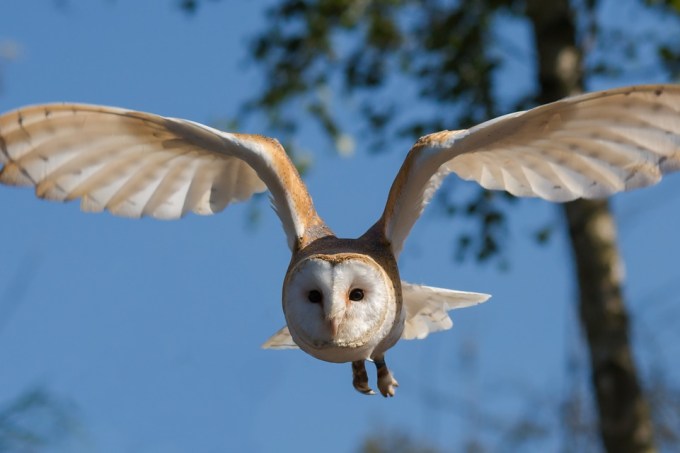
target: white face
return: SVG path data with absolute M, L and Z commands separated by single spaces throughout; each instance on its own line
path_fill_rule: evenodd
M 283 305 L 289 330 L 297 344 L 308 353 L 324 360 L 337 361 L 319 350 L 330 348 L 361 348 L 367 344 L 381 340 L 375 336 L 385 333 L 385 323 L 392 324 L 394 315 L 388 316 L 393 309 L 394 290 L 384 270 L 369 258 L 362 256 L 342 260 L 313 257 L 303 261 L 293 268 L 287 279 L 283 294 Z

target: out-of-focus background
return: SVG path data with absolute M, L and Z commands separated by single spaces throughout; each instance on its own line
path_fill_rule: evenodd
M 265 351 L 259 345 L 284 324 L 279 293 L 289 256 L 280 224 L 262 196 L 212 217 L 189 216 L 179 221 L 132 220 L 80 213 L 76 202 L 65 206 L 35 199 L 30 190 L 0 187 L 0 451 L 116 452 L 321 451 L 598 451 L 604 448 L 591 386 L 588 351 L 578 319 L 576 275 L 561 209 L 543 201 L 480 196 L 475 184 L 450 181 L 411 233 L 400 261 L 405 281 L 494 294 L 488 304 L 453 312 L 454 328 L 421 341 L 402 341 L 386 357 L 401 385 L 394 399 L 362 396 L 352 389 L 350 365 L 322 363 L 298 351 Z M 261 2 L 148 0 L 64 0 L 48 2 L 9 0 L 0 5 L 0 111 L 29 104 L 68 101 L 121 106 L 279 138 L 300 166 L 320 214 L 340 236 L 359 236 L 381 213 L 391 182 L 416 135 L 444 128 L 454 129 L 536 103 L 540 85 L 534 16 L 524 10 L 534 2 L 505 2 L 270 0 Z M 670 176 L 656 187 L 614 197 L 612 204 L 625 271 L 624 289 L 636 372 L 650 410 L 656 447 L 670 452 L 680 439 L 679 278 L 680 176 Z M 670 82 L 676 78 L 680 16 L 675 2 L 595 0 L 571 2 L 576 42 L 583 55 L 581 81 L 588 90 L 638 83 Z

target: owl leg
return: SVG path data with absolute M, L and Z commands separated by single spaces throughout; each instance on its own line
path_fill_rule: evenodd
M 384 397 L 393 397 L 395 394 L 396 387 L 400 386 L 387 367 L 384 359 L 384 355 L 379 355 L 381 356 L 374 357 L 373 360 L 376 366 L 378 379 L 378 386 L 381 393 Z
M 376 393 L 368 386 L 368 377 L 367 373 L 365 369 L 365 365 L 364 360 L 361 360 L 352 362 L 353 381 L 353 385 L 355 389 L 361 393 L 368 395 L 373 395 Z

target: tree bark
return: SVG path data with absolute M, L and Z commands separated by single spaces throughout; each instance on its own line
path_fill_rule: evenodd
M 649 407 L 641 388 L 631 350 L 628 316 L 622 295 L 621 260 L 616 242 L 616 227 L 606 200 L 578 200 L 562 205 L 567 225 L 573 254 L 579 291 L 579 312 L 589 351 L 592 383 L 598 409 L 600 436 L 606 451 L 613 453 L 655 452 Z M 582 91 L 581 54 L 577 45 L 574 16 L 568 0 L 527 0 L 527 13 L 533 25 L 539 67 L 540 103 L 549 102 Z

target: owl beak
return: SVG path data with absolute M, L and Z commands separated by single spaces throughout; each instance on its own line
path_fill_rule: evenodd
M 332 336 L 336 338 L 338 331 L 340 323 L 340 318 L 341 317 L 338 316 L 331 318 L 328 321 Z
M 333 338 L 337 336 L 340 326 L 344 320 L 346 307 L 345 307 L 344 303 L 338 303 L 335 299 L 331 299 L 329 304 L 325 305 L 324 304 L 325 318 Z

